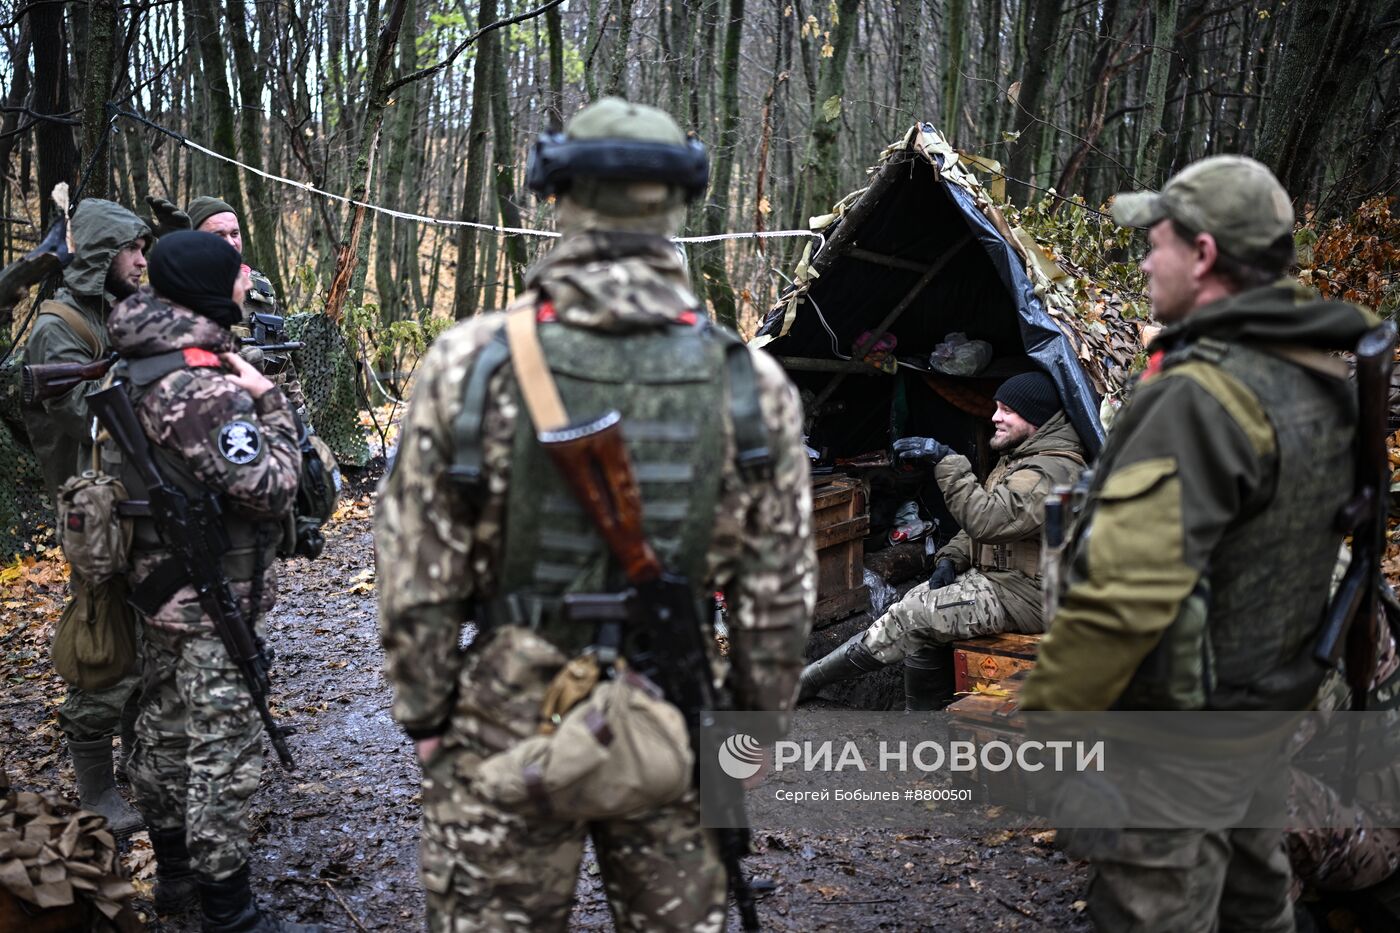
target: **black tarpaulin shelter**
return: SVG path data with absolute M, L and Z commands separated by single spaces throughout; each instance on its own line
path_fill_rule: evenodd
M 1093 337 L 1080 332 L 1064 273 L 1023 231 L 1012 230 L 957 152 L 928 124 L 921 124 L 883 152 L 867 187 L 847 197 L 826 217 L 813 222 L 824 238 L 806 252 L 789 287 L 766 317 L 753 342 L 779 358 L 804 394 L 811 445 L 837 461 L 887 449 L 893 437 L 916 434 L 937 435 L 985 467 L 992 459 L 985 446 L 994 389 L 1006 376 L 1038 368 L 1053 378 L 1070 419 L 1092 456 L 1103 442 L 1098 407 L 1111 361 L 1097 351 Z M 929 354 L 954 331 L 991 344 L 993 361 L 973 377 L 953 377 L 930 370 Z M 862 359 L 876 338 L 888 334 L 897 341 L 883 371 Z

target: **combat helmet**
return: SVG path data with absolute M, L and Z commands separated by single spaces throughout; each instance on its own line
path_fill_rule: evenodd
M 702 196 L 710 179 L 707 151 L 699 140 L 685 134 L 668 114 L 654 107 L 631 103 L 615 97 L 604 97 L 571 117 L 563 132 L 543 132 L 529 154 L 526 183 L 538 196 L 568 195 L 603 213 L 621 214 L 636 211 L 637 203 L 625 195 L 625 187 L 639 183 L 663 184 L 675 192 L 668 204 L 652 206 L 663 210 Z

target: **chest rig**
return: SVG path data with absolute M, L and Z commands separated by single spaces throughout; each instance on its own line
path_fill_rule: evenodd
M 254 519 L 231 508 L 223 508 L 220 516 L 229 546 L 223 557 L 223 574 L 231 582 L 257 581 L 274 558 L 277 543 L 280 538 L 279 522 Z M 176 373 L 176 392 L 195 377 L 195 370 L 223 368 L 218 354 L 199 348 L 186 348 L 140 358 L 119 360 L 112 372 L 113 378 L 125 380 L 133 407 L 139 409 L 143 399 L 166 377 Z M 146 486 L 137 470 L 125 461 L 114 443 L 104 443 L 100 452 L 105 471 L 121 480 L 130 498 L 117 506 L 120 514 L 133 520 L 132 555 L 165 550 L 149 511 Z M 170 557 L 160 563 L 134 587 L 130 601 L 147 616 L 153 615 L 190 580 L 180 562 Z M 183 459 L 152 443 L 152 454 L 163 476 L 192 498 L 204 494 L 207 489 Z
M 642 500 L 643 532 L 666 569 L 691 581 L 699 618 L 711 615 L 707 563 L 715 514 L 721 498 L 726 425 L 733 425 L 736 467 L 744 481 L 760 480 L 772 471 L 767 432 L 759 406 L 752 360 L 741 339 L 693 313 L 647 331 L 612 334 L 558 322 L 547 302 L 536 313 L 538 341 L 561 400 L 572 418 L 583 422 L 617 410 Z M 564 619 L 561 600 L 568 594 L 621 591 L 627 584 L 608 549 L 538 441 L 524 406 L 519 377 L 507 368 L 508 390 L 516 412 L 497 591 L 484 601 L 486 624 L 530 626 L 569 654 L 584 648 L 593 633 Z M 484 497 L 482 431 L 492 378 L 511 358 L 504 327 L 476 356 L 465 381 L 463 406 L 454 425 L 454 479 L 468 497 Z

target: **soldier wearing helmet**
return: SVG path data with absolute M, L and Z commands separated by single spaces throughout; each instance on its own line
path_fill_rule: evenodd
M 578 112 L 562 134 L 545 134 L 531 152 L 529 186 L 556 198 L 560 240 L 527 273 L 526 290 L 507 310 L 463 322 L 439 337 L 422 362 L 376 519 L 381 625 L 397 720 L 415 742 L 424 773 L 421 864 L 431 930 L 565 929 L 586 840 L 592 840 L 616 925 L 621 930 L 720 929 L 725 919 L 725 878 L 713 833 L 701 828 L 696 793 L 689 783 L 662 800 L 641 779 L 633 812 L 599 820 L 583 801 L 553 797 L 548 774 L 519 774 L 529 800 L 515 807 L 489 792 L 494 763 L 537 740 L 544 708 L 579 663 L 587 666 L 592 631 L 564 614 L 565 593 L 609 591 L 623 579 L 609 554 L 539 444 L 522 401 L 521 383 L 539 376 L 514 364 L 506 320 L 535 332 L 546 369 L 569 413 L 616 409 L 639 484 L 645 534 L 666 567 L 693 581 L 693 600 L 704 606 L 719 588 L 731 607 L 728 657 L 710 659 L 736 710 L 790 709 L 816 594 L 807 465 L 799 434 L 802 417 L 798 395 L 774 360 L 712 324 L 690 288 L 682 260 L 670 239 L 708 179 L 705 151 L 660 110 L 608 97 Z M 579 786 L 601 773 L 615 790 L 633 775 L 614 766 L 616 741 L 607 728 L 569 737 L 567 717 L 552 744 L 551 767 L 603 755 Z M 641 690 L 632 666 L 613 666 L 611 680 L 577 690 L 586 703 L 620 681 Z M 678 743 L 647 744 L 650 758 L 690 755 L 683 732 Z M 459 650 L 467 623 L 476 623 L 470 648 Z M 631 661 L 629 633 L 619 653 Z

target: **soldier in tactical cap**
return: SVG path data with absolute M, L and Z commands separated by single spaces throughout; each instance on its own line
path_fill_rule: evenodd
M 431 930 L 565 929 L 586 839 L 591 835 L 615 922 L 620 930 L 719 930 L 726 916 L 725 879 L 713 832 L 702 829 L 686 765 L 679 790 L 620 818 L 594 818 L 580 800 L 562 810 L 549 791 L 549 773 L 519 772 L 528 800 L 517 806 L 487 792 L 486 773 L 555 726 L 544 705 L 578 668 L 611 667 L 611 677 L 589 696 L 625 684 L 633 711 L 656 701 L 631 650 L 646 633 L 628 629 L 620 647 L 623 662 L 607 665 L 593 628 L 564 612 L 563 595 L 625 589 L 620 570 L 539 443 L 521 396 L 526 386 L 554 382 L 565 410 L 585 419 L 616 409 L 639 484 L 644 532 L 666 568 L 689 579 L 695 606 L 712 607 L 712 593 L 722 588 L 731 609 L 726 683 L 736 710 L 790 709 L 815 599 L 808 470 L 799 432 L 802 419 L 798 395 L 775 361 L 707 321 L 673 242 L 688 201 L 702 194 L 708 174 L 704 150 L 661 111 L 607 97 L 578 112 L 563 134 L 546 134 L 532 152 L 529 179 L 534 191 L 556 195 L 560 241 L 527 272 L 526 290 L 507 312 L 464 321 L 438 338 L 421 363 L 392 471 L 385 481 L 376 518 L 381 624 L 396 718 L 415 743 L 424 774 L 421 862 Z M 565 716 L 551 761 L 596 754 L 621 723 L 609 716 L 580 741 Z M 539 339 L 545 372 L 516 367 L 517 327 Z M 646 743 L 650 765 L 691 755 L 683 732 L 679 744 Z M 589 773 L 620 788 L 630 775 L 611 758 Z M 464 653 L 458 647 L 467 620 L 478 623 L 476 638 Z M 655 790 L 642 780 L 637 793 L 648 800 Z M 666 704 L 656 721 L 678 718 Z
M 968 459 L 932 437 L 907 437 L 896 440 L 893 448 L 902 460 L 931 464 L 946 505 L 961 529 L 934 557 L 935 570 L 927 583 L 914 587 L 868 628 L 803 670 L 799 695 L 806 699 L 828 684 L 904 662 L 906 710 L 932 710 L 946 704 L 953 697 L 951 643 L 957 640 L 1009 631 L 1032 634 L 1044 631 L 1041 591 L 1041 529 L 1044 523 L 1044 500 L 1053 487 L 1073 483 L 1085 465 L 1082 441 L 1067 418 L 1054 383 L 1043 372 L 1028 372 L 1007 379 L 996 391 L 991 446 L 1001 457 L 984 482 L 980 482 Z
M 1164 328 L 1149 347 L 1150 366 L 1117 419 L 1077 523 L 1064 549 L 1058 606 L 1020 699 L 1024 710 L 1304 710 L 1312 707 L 1325 671 L 1312 657 L 1328 597 L 1330 575 L 1342 536 L 1333 522 L 1350 495 L 1356 444 L 1356 391 L 1331 351 L 1352 350 L 1377 319 L 1359 307 L 1322 299 L 1285 276 L 1293 261 L 1293 213 L 1287 193 L 1266 166 L 1246 157 L 1217 156 L 1189 165 L 1159 191 L 1118 195 L 1112 209 L 1119 224 L 1147 229 L 1150 249 L 1142 264 L 1154 315 Z M 1288 769 L 1260 766 L 1275 759 L 1292 730 L 1286 717 L 1279 734 L 1250 734 L 1228 758 L 1177 765 L 1169 756 L 1160 762 L 1198 801 L 1214 801 L 1225 787 L 1237 794 L 1219 805 L 1215 829 L 1128 829 L 1087 849 L 1093 868 L 1088 910 L 1099 930 L 1293 930 L 1289 866 L 1280 829 L 1255 829 L 1245 815 L 1265 806 L 1282 812 Z M 1076 833 L 1063 836 L 1073 852 Z

